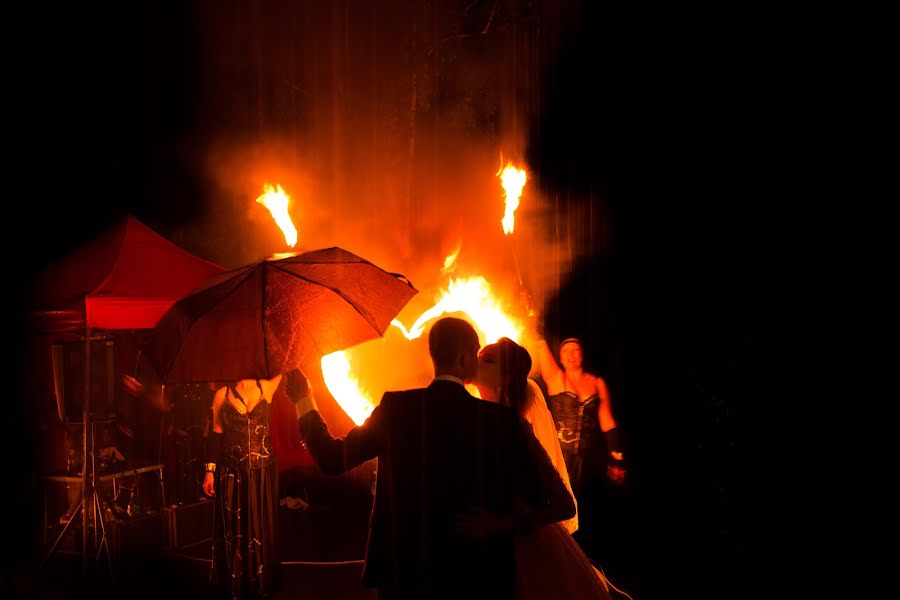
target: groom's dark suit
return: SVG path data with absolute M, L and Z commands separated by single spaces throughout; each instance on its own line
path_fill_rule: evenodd
M 342 439 L 334 439 L 315 410 L 299 419 L 301 438 L 324 473 L 337 474 L 378 457 L 376 495 L 371 520 L 363 583 L 403 598 L 511 598 L 513 592 L 514 558 L 512 534 L 506 534 L 479 541 L 456 534 L 453 524 L 454 516 L 473 507 L 483 507 L 500 514 L 512 514 L 515 496 L 535 507 L 558 506 L 558 521 L 573 516 L 575 509 L 570 496 L 543 449 L 531 433 L 526 422 L 504 407 L 474 398 L 458 383 L 437 379 L 428 388 L 387 393 L 364 424 L 353 429 Z

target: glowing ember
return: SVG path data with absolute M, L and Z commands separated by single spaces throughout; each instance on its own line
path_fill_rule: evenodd
M 506 199 L 504 216 L 501 221 L 502 226 L 505 234 L 511 234 L 514 230 L 514 214 L 519 205 L 519 199 L 527 179 L 526 172 L 513 166 L 512 162 L 508 162 L 506 167 L 501 169 L 497 174 L 500 178 L 505 192 Z
M 276 223 L 282 231 L 288 246 L 294 247 L 297 242 L 298 234 L 288 212 L 290 198 L 284 191 L 280 185 L 277 185 L 277 189 L 266 183 L 263 187 L 264 193 L 257 198 L 256 201 L 266 207 L 272 215 Z
M 486 343 L 492 343 L 502 337 L 507 337 L 518 342 L 521 332 L 521 327 L 505 314 L 499 303 L 491 295 L 490 285 L 484 277 L 478 276 L 465 278 L 451 279 L 448 290 L 442 292 L 436 304 L 424 312 L 408 331 L 399 320 L 393 320 L 391 324 L 401 330 L 406 338 L 412 340 L 421 336 L 427 323 L 446 313 L 463 312 L 471 319 L 476 328 L 482 333 Z
M 357 380 L 352 376 L 350 363 L 344 351 L 338 351 L 322 357 L 321 366 L 325 384 L 332 396 L 354 423 L 358 425 L 363 423 L 373 411 L 375 404 L 360 388 Z

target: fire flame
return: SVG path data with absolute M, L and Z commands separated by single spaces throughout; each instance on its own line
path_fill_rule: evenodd
M 520 337 L 522 328 L 507 316 L 496 299 L 491 296 L 491 286 L 483 276 L 473 276 L 466 278 L 451 279 L 448 290 L 442 292 L 436 304 L 421 314 L 409 330 L 395 318 L 390 324 L 401 330 L 406 338 L 411 340 L 420 337 L 424 330 L 425 324 L 445 313 L 456 312 L 464 312 L 473 322 L 476 328 L 481 332 L 488 343 L 492 343 L 502 337 L 507 337 L 517 342 Z
M 287 245 L 293 248 L 297 242 L 298 233 L 294 225 L 288 212 L 290 198 L 284 191 L 280 185 L 277 185 L 277 189 L 268 184 L 264 184 L 263 188 L 264 193 L 257 198 L 256 202 L 261 204 L 269 210 L 277 224 L 284 234 Z
M 504 232 L 507 236 L 514 232 L 514 214 L 519 205 L 519 199 L 523 189 L 527 180 L 527 176 L 525 170 L 516 168 L 510 160 L 506 167 L 501 169 L 497 174 L 500 178 L 505 194 L 506 199 L 505 206 L 505 214 L 501 221 Z
M 461 249 L 461 242 L 457 244 L 457 245 L 454 251 L 445 258 L 443 266 L 441 270 L 441 275 L 446 275 L 454 271 L 456 266 L 456 261 L 458 257 L 459 253 Z
M 463 312 L 470 318 L 484 343 L 492 343 L 504 336 L 517 341 L 521 338 L 522 327 L 506 314 L 498 301 L 491 294 L 491 286 L 483 276 L 450 279 L 448 289 L 440 291 L 440 296 L 434 305 L 422 313 L 409 330 L 396 318 L 390 323 L 400 330 L 408 341 L 416 339 L 422 335 L 428 322 L 438 318 L 444 313 Z M 350 363 L 344 350 L 322 357 L 321 364 L 325 384 L 332 396 L 350 418 L 358 425 L 365 421 L 374 409 L 375 402 L 360 386 L 358 380 L 352 376 Z M 473 386 L 467 386 L 471 393 L 478 395 Z
M 321 366 L 326 386 L 333 397 L 349 417 L 358 425 L 364 422 L 374 409 L 375 403 L 360 389 L 358 380 L 352 376 L 350 363 L 344 351 L 338 351 L 321 357 Z

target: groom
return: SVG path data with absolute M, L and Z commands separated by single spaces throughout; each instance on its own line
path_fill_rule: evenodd
M 287 374 L 286 393 L 295 404 L 301 438 L 319 467 L 327 474 L 339 474 L 377 457 L 377 482 L 362 585 L 379 589 L 379 598 L 470 598 L 513 599 L 514 587 L 513 535 L 518 528 L 563 520 L 574 515 L 575 505 L 549 459 L 523 421 L 507 408 L 472 397 L 463 386 L 475 376 L 479 344 L 476 331 L 465 320 L 447 317 L 436 322 L 429 333 L 429 351 L 434 368 L 434 379 L 427 388 L 385 393 L 367 421 L 337 440 L 330 434 L 299 371 Z M 455 525 L 473 517 L 463 515 L 472 511 L 488 517 L 482 522 L 491 529 Z

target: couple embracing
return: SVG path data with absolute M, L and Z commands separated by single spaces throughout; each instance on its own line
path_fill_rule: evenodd
M 371 518 L 363 585 L 379 589 L 379 598 L 479 598 L 506 599 L 539 597 L 610 598 L 602 582 L 565 527 L 577 513 L 563 463 L 550 458 L 559 450 L 556 438 L 538 440 L 535 433 L 553 424 L 538 388 L 526 378 L 532 363 L 526 350 L 506 338 L 481 350 L 476 331 L 466 321 L 450 317 L 436 321 L 428 336 L 435 377 L 427 388 L 385 393 L 367 421 L 337 440 L 331 435 L 299 370 L 286 374 L 286 393 L 295 405 L 301 438 L 319 467 L 325 474 L 338 474 L 377 457 L 376 494 Z M 470 395 L 464 386 L 475 382 L 482 399 Z

